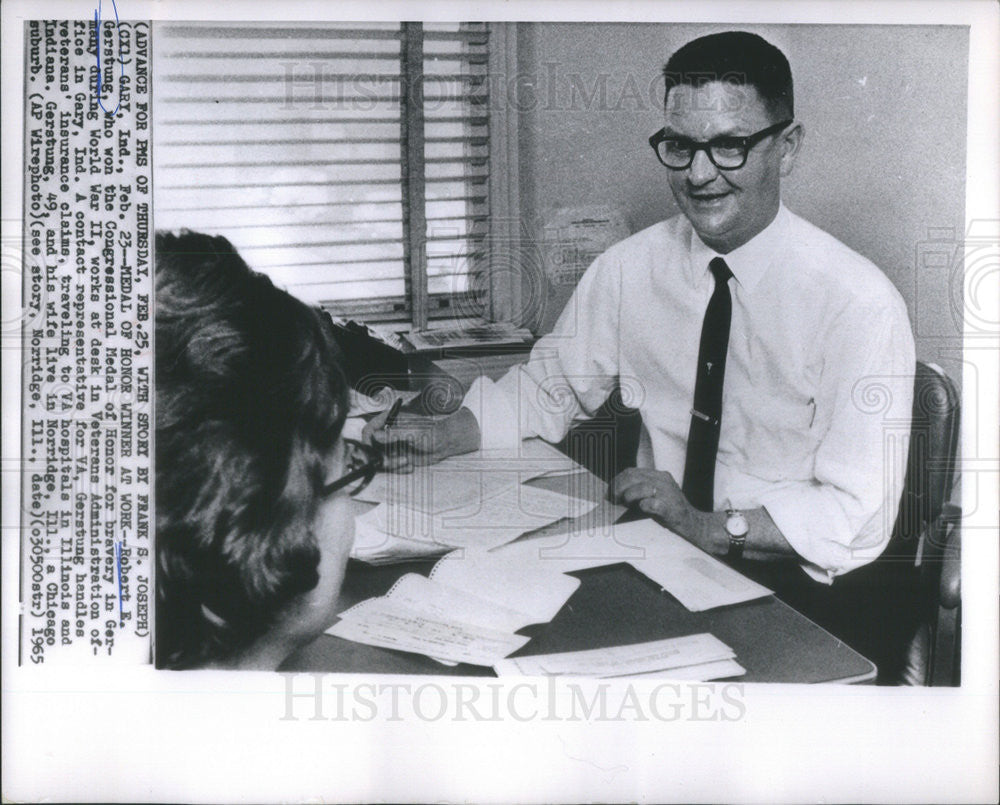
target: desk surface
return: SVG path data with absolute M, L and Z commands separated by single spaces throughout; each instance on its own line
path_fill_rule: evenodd
M 801 683 L 866 681 L 875 677 L 875 665 L 784 603 L 772 596 L 742 604 L 696 613 L 690 612 L 667 592 L 628 565 L 619 564 L 575 572 L 582 584 L 550 623 L 528 627 L 519 633 L 532 636 L 532 640 L 512 656 L 521 656 L 636 643 L 708 631 L 735 649 L 738 662 L 748 671 L 739 681 Z M 425 656 L 360 644 L 323 634 L 287 660 L 281 670 L 354 673 L 431 674 L 462 676 L 493 676 L 491 669 L 469 665 L 445 666 Z M 434 562 L 413 562 L 375 568 L 351 561 L 345 581 L 344 598 L 347 603 L 385 593 L 399 576 L 410 571 L 427 575 Z
M 692 613 L 655 583 L 630 566 L 618 564 L 574 572 L 582 583 L 550 623 L 530 626 L 518 632 L 533 638 L 512 657 L 630 644 L 708 631 L 733 648 L 738 662 L 747 670 L 739 681 L 801 683 L 872 681 L 877 673 L 873 663 L 774 596 L 702 612 Z M 280 670 L 353 673 L 428 674 L 459 676 L 493 676 L 490 668 L 463 664 L 449 667 L 422 655 L 360 644 L 323 634 L 287 659 Z M 351 560 L 341 593 L 341 611 L 364 599 L 385 594 L 400 576 L 410 572 L 428 575 L 436 559 L 375 567 Z M 588 482 L 580 484 L 578 476 L 538 480 L 537 485 L 565 491 L 570 482 L 575 495 L 601 497 L 606 487 L 597 479 L 587 474 Z M 613 522 L 625 509 L 605 502 L 581 520 L 592 522 Z M 558 533 L 581 524 L 560 523 L 538 533 Z

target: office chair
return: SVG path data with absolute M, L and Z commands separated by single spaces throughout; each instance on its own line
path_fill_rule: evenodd
M 961 649 L 960 594 L 960 571 L 961 555 L 959 519 L 962 511 L 956 506 L 947 503 L 934 527 L 941 533 L 945 533 L 943 550 L 937 561 L 923 563 L 924 573 L 923 584 L 927 593 L 923 618 L 919 624 L 908 647 L 905 663 L 898 682 L 905 685 L 956 686 L 960 684 Z
M 960 533 L 959 529 L 960 509 L 947 502 L 953 490 L 959 431 L 960 403 L 956 386 L 938 366 L 917 361 L 908 461 L 899 509 L 892 536 L 885 551 L 868 572 L 877 583 L 888 585 L 885 606 L 897 608 L 895 625 L 900 632 L 884 635 L 887 642 L 905 638 L 901 653 L 897 646 L 889 660 L 880 664 L 879 682 L 911 685 L 958 684 L 960 643 Z M 858 579 L 867 575 L 862 568 Z
M 958 685 L 960 676 L 960 508 L 947 502 L 953 488 L 959 434 L 960 404 L 956 386 L 938 366 L 918 362 L 915 379 L 913 415 L 907 473 L 894 532 L 885 555 L 888 560 L 910 560 L 916 573 L 918 621 L 898 682 L 913 685 Z
M 961 629 L 960 614 L 961 592 L 960 578 L 961 572 L 961 533 L 959 524 L 961 513 L 960 508 L 947 505 L 942 515 L 951 527 L 945 546 L 941 564 L 941 575 L 939 585 L 939 604 L 933 642 L 929 644 L 929 673 L 924 680 L 931 685 L 949 685 L 956 686 L 960 684 L 961 653 Z

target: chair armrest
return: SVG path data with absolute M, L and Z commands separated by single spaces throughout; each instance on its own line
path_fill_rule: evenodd
M 950 529 L 943 550 L 940 584 L 940 605 L 946 609 L 954 609 L 959 606 L 961 599 L 961 530 L 960 525 L 961 511 L 958 507 L 951 504 L 946 504 L 941 516 Z

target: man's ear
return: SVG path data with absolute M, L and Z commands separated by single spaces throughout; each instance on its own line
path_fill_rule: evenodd
M 794 165 L 797 155 L 801 147 L 805 134 L 804 126 L 797 121 L 781 136 L 780 144 L 782 151 L 780 167 L 780 172 L 781 176 L 786 176 L 790 174 Z

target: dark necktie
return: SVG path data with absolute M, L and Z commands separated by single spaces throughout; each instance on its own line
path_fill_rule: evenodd
M 693 506 L 702 511 L 713 511 L 714 479 L 722 412 L 723 387 L 730 328 L 732 302 L 727 282 L 732 273 L 722 258 L 717 257 L 711 260 L 709 267 L 715 279 L 715 287 L 705 314 L 700 343 L 695 390 L 687 448 L 683 485 L 683 492 Z

